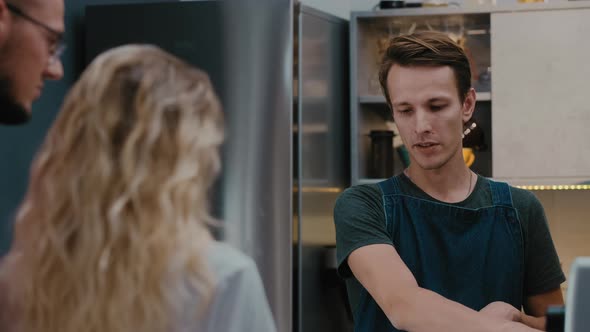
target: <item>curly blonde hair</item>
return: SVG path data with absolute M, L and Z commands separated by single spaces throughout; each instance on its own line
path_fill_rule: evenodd
M 190 298 L 211 299 L 214 283 L 206 265 L 204 251 L 211 238 L 207 226 L 212 220 L 209 213 L 208 192 L 220 170 L 219 147 L 223 140 L 223 117 L 219 101 L 206 74 L 156 47 L 145 45 L 129 45 L 107 51 L 95 59 L 66 97 L 62 110 L 52 127 L 33 164 L 28 192 L 17 216 L 14 247 L 21 257 L 15 265 L 10 288 L 19 304 L 19 332 L 129 332 L 133 331 L 150 332 L 170 331 L 174 326 L 174 318 Z

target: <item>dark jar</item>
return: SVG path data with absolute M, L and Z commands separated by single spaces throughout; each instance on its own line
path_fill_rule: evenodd
M 394 158 L 393 139 L 394 135 L 393 131 L 385 130 L 372 130 L 369 135 L 371 139 L 371 153 L 369 167 L 369 176 L 372 178 L 388 178 L 394 175 Z

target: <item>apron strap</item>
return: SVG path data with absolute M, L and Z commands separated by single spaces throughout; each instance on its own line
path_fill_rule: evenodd
M 390 215 L 392 208 L 391 204 L 392 204 L 391 200 L 386 199 L 387 196 L 395 195 L 401 193 L 399 181 L 397 175 L 386 180 L 377 183 L 382 192 L 383 207 L 384 211 L 386 229 L 391 232 L 390 228 L 391 226 L 393 216 Z
M 496 205 L 509 207 L 513 207 L 513 203 L 509 185 L 507 183 L 494 181 L 490 179 L 489 183 L 492 196 L 493 205 Z

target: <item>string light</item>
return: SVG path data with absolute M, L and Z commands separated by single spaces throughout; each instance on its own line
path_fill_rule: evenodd
M 515 187 L 528 190 L 537 190 L 541 191 L 544 190 L 590 190 L 590 185 L 586 184 L 580 185 L 582 184 L 577 184 L 575 185 L 535 185 L 515 186 Z

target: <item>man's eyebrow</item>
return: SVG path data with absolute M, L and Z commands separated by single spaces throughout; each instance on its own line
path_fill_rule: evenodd
M 406 106 L 411 105 L 407 102 L 403 101 L 402 102 L 392 103 L 392 106 L 397 107 L 402 106 Z
M 429 102 L 444 101 L 445 101 L 445 102 L 449 100 L 449 98 L 445 96 L 438 96 L 436 97 L 431 98 L 427 101 Z

